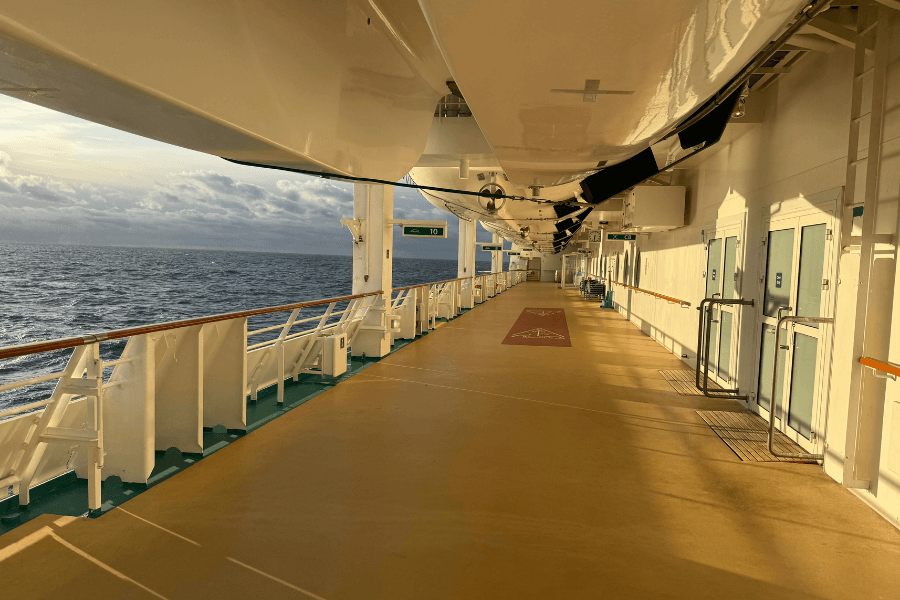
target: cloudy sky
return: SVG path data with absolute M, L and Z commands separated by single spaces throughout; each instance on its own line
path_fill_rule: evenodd
M 0 242 L 203 248 L 322 254 L 351 254 L 350 233 L 340 228 L 339 218 L 352 216 L 352 184 L 229 163 L 223 159 L 153 141 L 0 95 Z M 395 188 L 395 217 L 448 220 L 449 236 L 447 240 L 418 240 L 402 238 L 395 229 L 395 256 L 456 259 L 458 219 L 433 207 L 415 190 Z M 490 240 L 490 235 L 479 226 L 478 240 Z M 490 260 L 488 253 L 478 252 L 477 260 Z

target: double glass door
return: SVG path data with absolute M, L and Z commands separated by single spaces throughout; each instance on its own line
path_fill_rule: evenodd
M 707 245 L 706 285 L 705 298 L 713 298 L 734 299 L 740 297 L 737 291 L 738 271 L 738 253 L 740 246 L 740 226 L 736 226 L 729 228 L 721 228 L 714 231 Z M 710 378 L 728 389 L 736 378 L 738 312 L 741 307 L 734 305 L 717 305 L 713 310 L 712 321 L 710 326 L 709 363 Z
M 768 419 L 774 403 L 775 418 L 782 422 L 780 429 L 810 452 L 816 450 L 824 384 L 823 373 L 827 360 L 826 351 L 830 344 L 830 326 L 822 324 L 787 324 L 782 327 L 777 349 L 779 367 L 773 383 L 776 329 L 779 309 L 783 307 L 782 316 L 828 316 L 827 308 L 832 286 L 828 279 L 832 263 L 832 244 L 827 242 L 832 238 L 833 216 L 829 213 L 818 212 L 810 215 L 770 220 L 765 247 L 765 274 L 761 282 L 761 289 L 759 362 L 756 407 L 759 413 Z

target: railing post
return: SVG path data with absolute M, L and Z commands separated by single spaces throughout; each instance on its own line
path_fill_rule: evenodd
M 277 355 L 276 357 L 278 373 L 277 388 L 277 403 L 280 405 L 284 403 L 284 392 L 285 370 L 285 349 L 283 343 L 279 343 L 277 350 Z
M 96 395 L 92 397 L 88 396 L 86 402 L 88 427 L 94 430 L 97 435 L 97 442 L 89 446 L 87 470 L 88 490 L 88 505 L 90 510 L 98 510 L 102 503 L 101 485 L 104 450 L 103 443 L 103 390 L 102 386 L 103 370 L 103 364 L 99 354 L 99 343 L 93 343 L 88 346 L 87 351 L 86 378 L 96 380 Z

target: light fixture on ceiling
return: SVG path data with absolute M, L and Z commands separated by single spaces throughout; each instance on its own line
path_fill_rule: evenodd
M 749 95 L 749 83 L 744 86 L 741 92 L 734 110 L 732 114 L 732 118 L 741 118 L 745 116 L 746 112 L 746 99 Z

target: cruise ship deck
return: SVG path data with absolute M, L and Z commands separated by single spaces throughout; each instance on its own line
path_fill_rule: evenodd
M 900 532 L 813 464 L 742 462 L 697 414 L 697 410 L 743 410 L 736 401 L 679 395 L 658 371 L 685 368 L 682 362 L 616 312 L 554 285 L 529 281 L 447 323 L 303 405 L 95 520 L 44 515 L 0 537 L 0 568 L 5 596 L 36 598 L 412 598 L 895 598 L 900 585 Z M 564 308 L 572 347 L 502 344 L 525 308 Z

